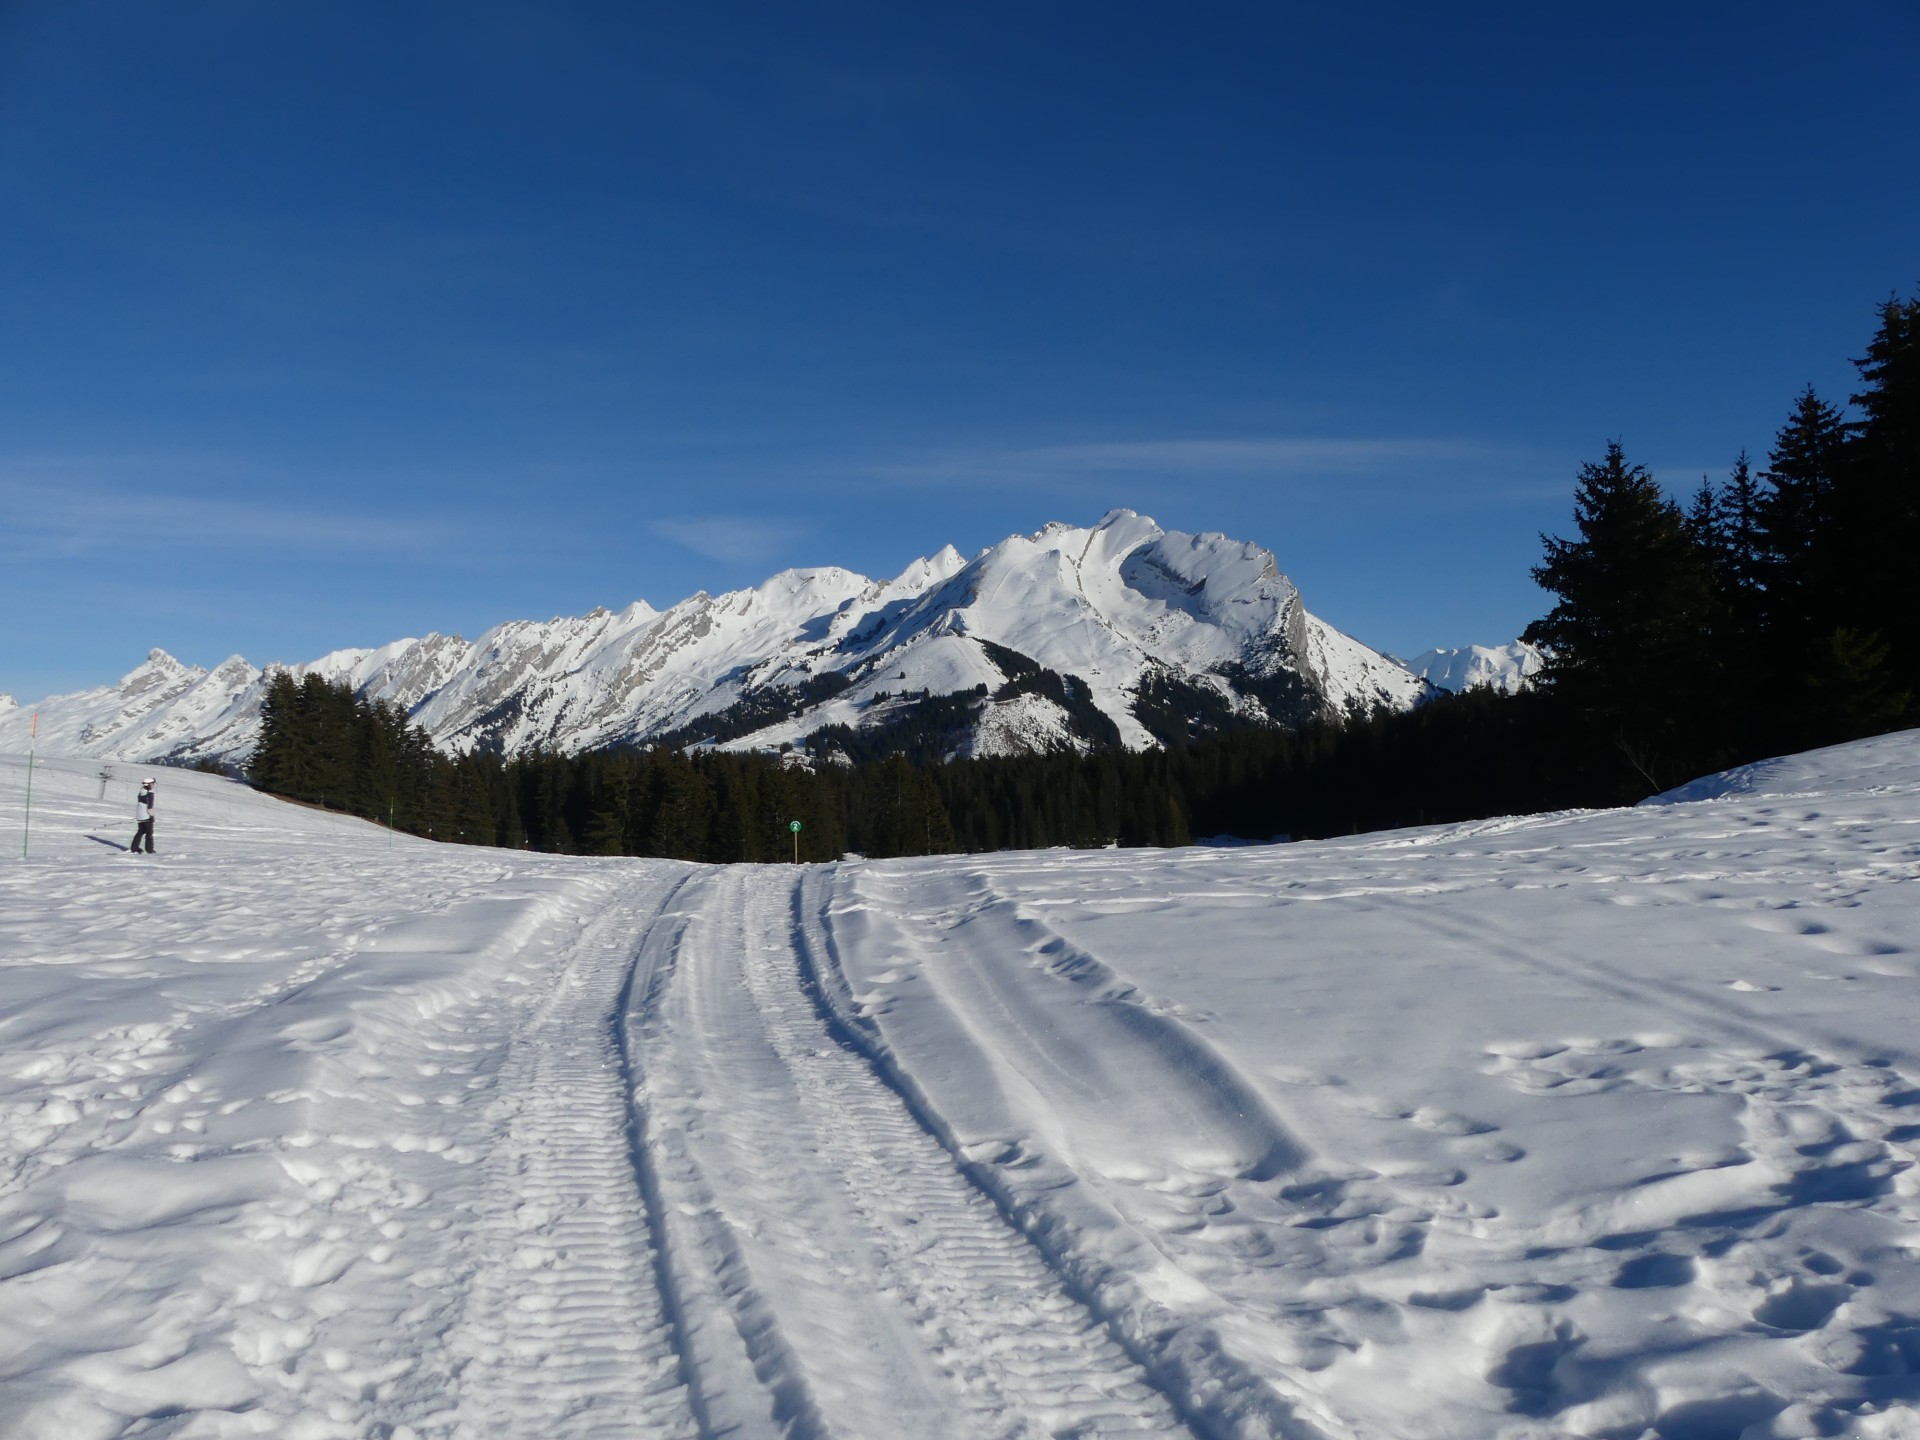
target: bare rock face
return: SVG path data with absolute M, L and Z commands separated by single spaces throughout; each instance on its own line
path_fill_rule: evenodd
M 434 634 L 291 666 L 402 706 L 443 750 L 518 753 L 539 747 L 569 752 L 653 740 L 758 749 L 805 743 L 825 732 L 841 744 L 879 753 L 913 721 L 924 736 L 930 714 L 948 727 L 943 753 L 984 755 L 1051 749 L 1146 748 L 1239 725 L 1293 725 L 1327 713 L 1412 706 L 1434 691 L 1419 675 L 1311 616 L 1270 550 L 1221 535 L 1169 532 L 1134 512 L 1116 509 L 1088 528 L 1054 524 L 965 558 L 949 546 L 881 582 L 833 567 L 787 570 L 748 590 L 690 597 L 662 613 L 639 601 L 623 610 L 499 625 L 474 641 Z M 158 652 L 116 684 L 42 703 L 41 742 L 50 750 L 128 760 L 244 760 L 255 740 L 265 676 L 237 655 L 209 673 Z M 24 747 L 26 711 L 0 703 L 0 748 Z

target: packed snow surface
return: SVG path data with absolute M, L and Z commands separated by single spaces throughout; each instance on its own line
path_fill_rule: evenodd
M 134 771 L 101 781 L 96 762 L 41 762 L 28 858 L 18 859 L 25 761 L 0 757 L 0 1161 L 0 1436 L 60 1440 L 118 1437 L 918 1437 L 1176 1436 L 1353 1440 L 1578 1436 L 1706 1440 L 1920 1435 L 1920 735 L 1910 733 L 1735 771 L 1647 805 L 1241 850 L 1065 852 L 735 869 L 440 847 L 263 798 L 213 776 L 161 772 L 157 857 L 127 856 Z

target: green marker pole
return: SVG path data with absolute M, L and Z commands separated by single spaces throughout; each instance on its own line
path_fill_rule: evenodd
M 800 863 L 798 849 L 800 833 L 802 829 L 802 823 L 798 820 L 792 820 L 789 827 L 793 838 L 794 856 L 794 864 Z
M 37 746 L 37 710 L 33 713 L 30 741 L 29 763 L 26 780 L 25 815 L 23 826 L 23 840 L 22 855 L 23 861 L 27 859 L 30 840 L 30 825 L 32 784 Z

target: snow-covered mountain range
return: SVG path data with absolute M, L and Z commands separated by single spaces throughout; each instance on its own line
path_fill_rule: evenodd
M 1439 689 L 1455 693 L 1474 688 L 1492 688 L 1506 694 L 1516 693 L 1538 673 L 1545 661 L 1539 650 L 1523 641 L 1516 640 L 1500 647 L 1472 646 L 1430 649 L 1406 663 L 1410 671 Z
M 363 696 L 399 703 L 445 751 L 584 750 L 662 738 L 746 749 L 802 742 L 831 726 L 884 747 L 887 735 L 938 722 L 954 754 L 1000 754 L 1118 744 L 1137 749 L 1242 723 L 1290 725 L 1340 711 L 1409 707 L 1435 692 L 1520 670 L 1476 659 L 1508 652 L 1432 652 L 1410 667 L 1365 646 L 1310 614 L 1269 550 L 1217 534 L 1168 533 L 1147 517 L 1117 509 L 1089 528 L 1054 524 L 965 558 L 949 546 L 881 582 L 835 567 L 785 570 L 753 589 L 691 597 L 662 612 L 639 600 L 621 611 L 501 624 L 472 642 L 440 634 L 332 653 L 288 670 L 351 683 Z M 139 761 L 243 760 L 255 744 L 266 673 L 236 655 L 209 672 L 157 650 L 118 683 L 41 702 L 38 741 L 47 752 Z M 28 711 L 0 696 L 0 748 L 26 747 Z

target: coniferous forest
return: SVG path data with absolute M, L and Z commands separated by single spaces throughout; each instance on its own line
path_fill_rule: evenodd
M 1920 297 L 1884 303 L 1845 406 L 1807 390 L 1794 400 L 1762 460 L 1739 455 L 1727 480 L 1677 502 L 1615 442 L 1576 474 L 1572 535 L 1547 537 L 1534 577 L 1555 601 L 1524 636 L 1549 656 L 1535 686 L 1513 697 L 1481 691 L 1440 698 L 1408 712 L 1322 719 L 1290 730 L 1248 729 L 1182 744 L 1173 726 L 1167 749 L 942 762 L 925 748 L 845 765 L 800 755 L 741 754 L 663 745 L 571 755 L 441 755 L 402 711 L 316 677 L 274 676 L 248 778 L 261 789 L 443 840 L 571 853 L 645 855 L 717 862 L 791 860 L 796 819 L 803 860 L 1072 845 L 1181 845 L 1196 837 L 1310 837 L 1568 807 L 1623 804 L 1727 765 L 1919 724 L 1920 612 L 1914 593 L 1920 542 Z

